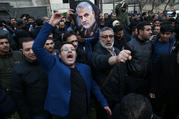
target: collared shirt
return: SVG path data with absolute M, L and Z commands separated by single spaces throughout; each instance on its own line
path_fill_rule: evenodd
M 115 50 L 113 46 L 112 49 L 112 50 L 108 48 L 107 49 L 110 53 L 112 56 L 116 56 Z

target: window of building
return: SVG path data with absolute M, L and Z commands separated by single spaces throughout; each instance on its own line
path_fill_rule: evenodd
M 67 0 L 63 0 L 63 3 L 69 3 L 69 1 Z

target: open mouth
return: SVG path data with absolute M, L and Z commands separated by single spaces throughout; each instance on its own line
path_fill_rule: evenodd
M 73 55 L 72 54 L 68 54 L 67 57 L 68 60 L 73 60 Z

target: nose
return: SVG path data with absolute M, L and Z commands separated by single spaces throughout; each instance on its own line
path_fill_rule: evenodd
M 107 41 L 111 41 L 111 39 L 108 35 L 107 40 Z
M 30 48 L 30 53 L 33 54 L 33 50 L 31 49 Z
M 83 15 L 81 18 L 82 21 L 86 21 L 86 19 Z

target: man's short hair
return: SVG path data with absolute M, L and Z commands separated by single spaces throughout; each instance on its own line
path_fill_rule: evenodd
M 0 34 L 0 39 L 8 39 L 8 34 Z
M 114 32 L 112 28 L 108 27 L 103 27 L 100 31 L 99 37 L 100 36 L 101 37 L 102 36 L 102 32 L 109 30 L 113 32 L 114 35 Z
M 137 29 L 139 33 L 139 30 L 144 30 L 144 27 L 148 25 L 151 25 L 150 22 L 142 22 L 138 24 L 137 25 Z
M 169 32 L 173 32 L 174 29 L 171 24 L 165 23 L 161 25 L 160 30 L 161 33 Z
M 122 26 L 118 25 L 119 26 L 115 26 L 114 29 L 113 27 L 114 33 L 116 33 L 123 30 Z
M 61 48 L 64 47 L 62 46 L 66 44 L 70 44 L 74 47 L 75 47 L 71 42 L 67 42 L 66 41 L 62 42 L 59 46 L 59 53 L 61 53 Z
M 90 3 L 88 2 L 81 2 L 77 5 L 76 9 L 77 13 L 80 9 L 83 9 L 87 7 L 88 7 L 91 12 L 93 11 L 93 9 Z
M 26 42 L 34 41 L 34 38 L 29 36 L 25 37 L 23 37 L 19 40 L 21 40 L 22 49 L 23 47 L 23 45 L 22 45 L 25 41 Z
M 63 41 L 66 42 L 67 42 L 67 40 L 70 36 L 75 35 L 76 37 L 76 33 L 73 31 L 69 31 L 71 32 L 66 32 L 63 37 Z
M 147 98 L 141 95 L 132 93 L 126 96 L 121 100 L 120 111 L 120 119 L 150 119 L 153 114 L 152 108 L 151 104 Z

